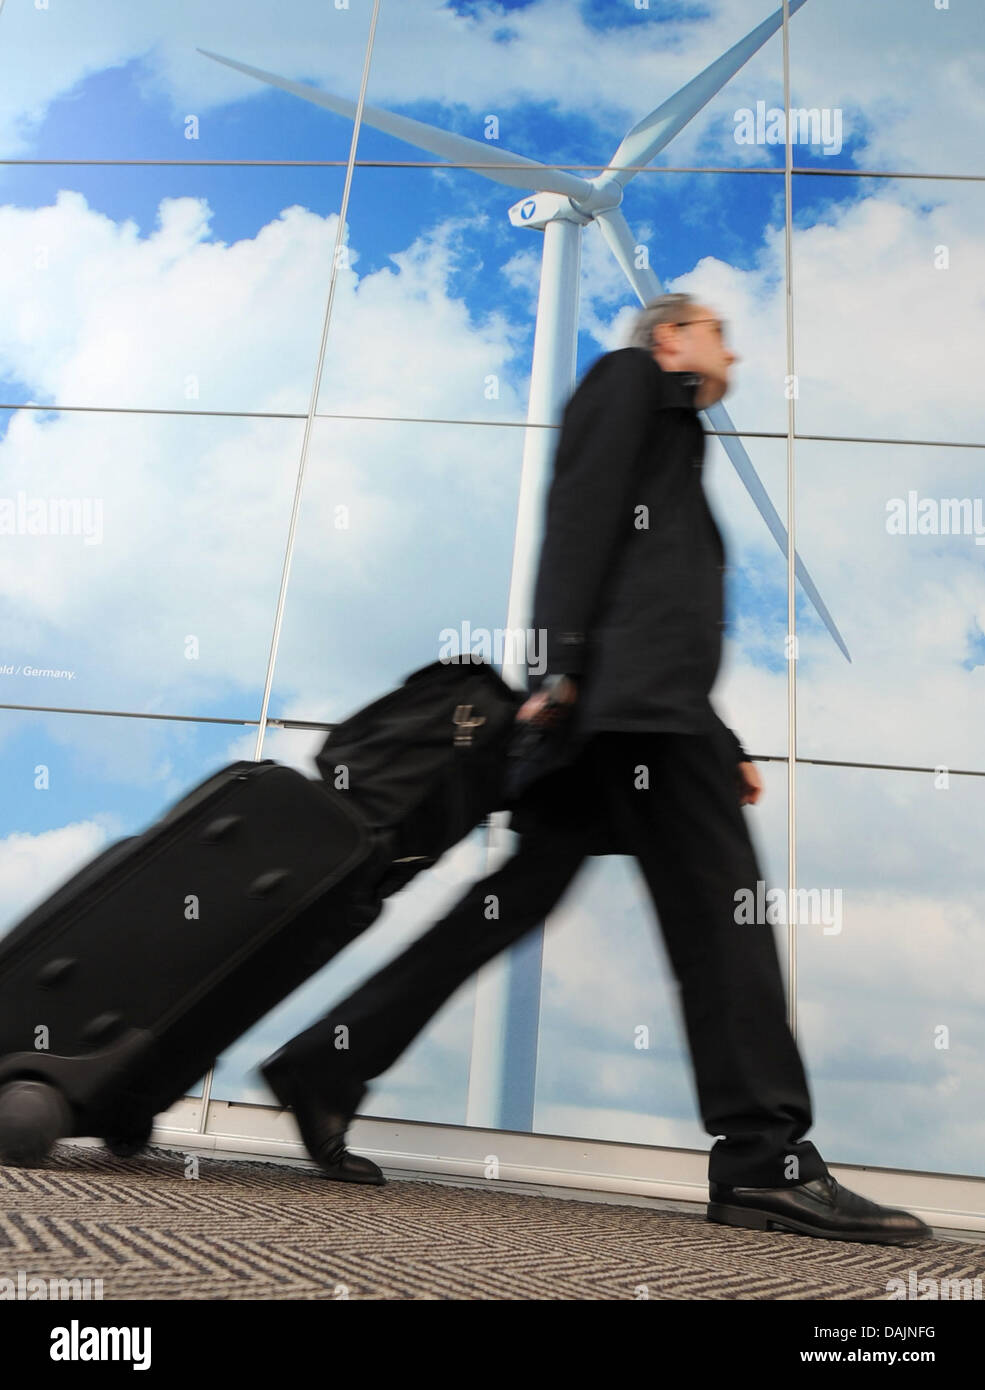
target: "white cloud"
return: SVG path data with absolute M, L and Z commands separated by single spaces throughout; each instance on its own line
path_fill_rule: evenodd
M 985 130 L 985 61 L 980 10 L 974 6 L 899 5 L 898 0 L 869 0 L 862 6 L 854 0 L 810 0 L 791 23 L 791 77 L 792 105 L 839 107 L 845 110 L 845 134 L 856 132 L 864 145 L 857 162 L 863 167 L 890 170 L 930 170 L 943 173 L 980 173 L 982 135 Z
M 0 930 L 6 930 L 46 898 L 56 886 L 80 869 L 116 836 L 110 824 L 116 818 L 102 816 L 98 819 L 75 822 L 36 834 L 17 832 L 0 839 Z
M 979 338 L 985 303 L 985 240 L 982 236 L 983 195 L 980 190 L 934 184 L 916 188 L 895 184 L 853 204 L 833 205 L 826 220 L 796 233 L 793 288 L 797 321 L 796 363 L 800 381 L 797 428 L 806 433 L 985 441 L 985 422 L 975 341 Z M 937 251 L 946 247 L 949 268 L 936 268 Z
M 480 139 L 486 114 L 500 114 L 503 144 L 531 157 L 552 158 L 533 130 L 511 128 L 509 113 L 517 101 L 540 101 L 571 117 L 590 112 L 599 124 L 597 147 L 578 152 L 579 159 L 604 161 L 627 129 L 779 8 L 769 0 L 719 0 L 697 12 L 666 18 L 658 1 L 605 31 L 588 26 L 576 0 L 544 0 L 507 13 L 492 3 L 465 15 L 426 0 L 383 3 L 374 49 L 368 101 L 398 108 L 427 100 L 469 112 L 457 128 Z M 205 116 L 231 101 L 262 96 L 264 87 L 199 55 L 200 46 L 355 99 L 368 33 L 369 7 L 354 2 L 347 11 L 303 0 L 272 27 L 268 7 L 217 0 L 205 10 L 193 0 L 136 6 L 77 0 L 70 6 L 7 5 L 0 32 L 0 147 L 6 155 L 25 154 L 51 102 L 73 92 L 86 77 L 141 59 L 143 91 L 168 99 L 178 142 L 187 113 Z M 985 116 L 982 44 L 974 7 L 911 6 L 902 14 L 897 0 L 870 0 L 861 10 L 855 0 L 811 0 L 791 21 L 791 67 L 794 105 L 844 107 L 846 136 L 862 140 L 861 162 L 869 167 L 976 171 Z M 782 102 L 781 43 L 778 33 L 672 143 L 667 152 L 673 163 L 747 163 L 762 151 L 733 142 L 735 109 Z M 350 133 L 346 123 L 325 113 L 326 148 L 344 158 Z M 506 29 L 516 36 L 508 43 L 494 41 Z
M 11 309 L 0 324 L 0 369 L 28 384 L 36 401 L 62 404 L 184 409 L 304 411 L 328 288 L 336 221 L 294 206 L 248 238 L 228 246 L 210 239 L 210 211 L 203 199 L 163 199 L 154 229 L 141 229 L 131 220 L 119 224 L 88 206 L 82 194 L 64 189 L 52 206 L 30 209 L 7 206 L 0 210 L 0 239 L 6 250 L 0 270 L 0 290 Z
M 65 414 L 56 419 L 26 411 L 14 416 L 0 447 L 0 495 L 98 498 L 104 510 L 103 544 L 88 547 L 78 537 L 11 536 L 0 569 L 33 642 L 26 659 L 80 671 L 69 703 L 196 712 L 225 689 L 256 690 L 265 666 L 300 454 L 301 422 Z M 209 210 L 195 199 L 165 200 L 159 228 L 145 237 L 90 210 L 78 194 L 62 194 L 53 208 L 0 210 L 0 239 L 13 248 L 0 273 L 10 313 L 0 334 L 0 370 L 27 382 L 36 396 L 72 403 L 264 410 L 305 409 L 336 222 L 295 207 L 233 246 L 203 241 Z M 473 553 L 469 532 L 497 516 L 504 536 L 511 527 L 521 440 L 518 433 L 321 421 L 313 434 L 291 595 L 305 616 L 297 635 L 299 670 L 289 673 L 323 710 L 326 644 L 325 592 L 355 606 L 334 619 L 349 629 L 391 624 L 415 590 L 395 594 L 390 615 L 378 611 L 379 564 L 422 566 L 418 525 L 446 538 L 449 563 Z M 503 381 L 496 409 L 516 419 L 522 409 L 509 373 L 512 331 L 500 313 L 473 324 L 464 303 L 446 288 L 455 264 L 448 242 L 462 230 L 458 221 L 394 254 L 395 270 L 340 274 L 323 409 L 456 416 L 493 372 Z M 424 640 L 403 656 L 381 629 L 366 677 L 339 664 L 334 712 L 436 655 L 439 630 L 488 584 L 480 567 L 462 578 L 451 613 L 448 590 L 439 596 Z M 45 271 L 22 273 L 39 241 L 56 248 Z M 198 401 L 183 399 L 188 370 L 201 382 Z M 187 635 L 201 643 L 198 662 L 184 659 Z M 348 507 L 350 528 L 337 529 L 338 506 Z M 482 444 L 482 467 L 461 466 Z M 293 661 L 289 621 L 284 656 Z M 256 717 L 251 697 L 238 710 Z

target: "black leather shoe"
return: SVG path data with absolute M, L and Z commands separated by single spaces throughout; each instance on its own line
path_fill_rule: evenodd
M 931 1229 L 919 1218 L 903 1210 L 881 1206 L 843 1187 L 829 1174 L 820 1178 L 782 1188 L 731 1187 L 713 1182 L 709 1184 L 710 1199 L 706 1218 L 712 1222 L 761 1230 L 778 1230 L 837 1240 L 898 1245 L 918 1244 L 932 1236 Z
M 325 1176 L 333 1180 L 353 1183 L 383 1185 L 386 1180 L 380 1168 L 366 1157 L 352 1154 L 345 1146 L 346 1130 L 367 1089 L 361 1086 L 344 1101 L 326 1099 L 294 1065 L 282 1048 L 270 1057 L 260 1068 L 261 1074 L 283 1107 L 293 1111 L 304 1145 Z

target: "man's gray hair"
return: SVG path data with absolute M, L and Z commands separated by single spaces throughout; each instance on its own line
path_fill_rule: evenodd
M 648 303 L 639 311 L 627 346 L 638 347 L 652 353 L 654 345 L 653 340 L 653 330 L 657 325 L 687 321 L 697 304 L 692 295 L 685 293 L 669 293 L 662 295 Z

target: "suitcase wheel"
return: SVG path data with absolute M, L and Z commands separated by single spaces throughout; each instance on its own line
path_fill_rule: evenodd
M 144 1122 L 132 1122 L 126 1129 L 105 1137 L 104 1142 L 106 1148 L 114 1156 L 120 1158 L 133 1158 L 145 1149 L 151 1137 L 154 1121 L 152 1119 Z
M 60 1091 L 48 1083 L 36 1080 L 23 1079 L 10 1082 L 0 1088 L 0 1164 L 25 1167 L 37 1167 L 43 1164 L 55 1142 L 71 1132 L 72 1122 L 71 1108 Z

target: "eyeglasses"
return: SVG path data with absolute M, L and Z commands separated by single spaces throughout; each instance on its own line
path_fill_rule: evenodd
M 692 324 L 711 323 L 716 326 L 718 337 L 724 342 L 726 338 L 727 328 L 727 323 L 723 320 L 710 318 L 697 320 L 679 321 L 672 326 L 688 326 Z

